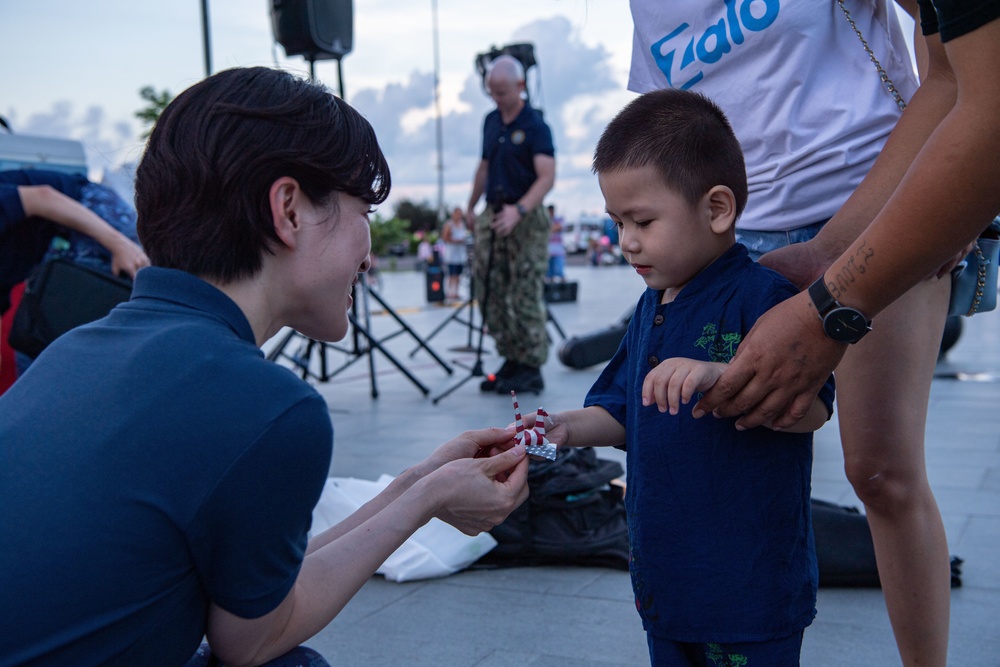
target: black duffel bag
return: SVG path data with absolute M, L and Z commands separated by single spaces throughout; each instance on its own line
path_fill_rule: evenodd
M 824 587 L 880 587 L 880 583 L 871 531 L 866 517 L 856 507 L 842 506 L 813 498 L 811 502 L 812 520 L 819 574 L 819 586 Z M 962 559 L 953 555 L 950 560 L 951 574 L 951 588 L 962 586 L 961 573 Z
M 37 357 L 52 341 L 71 329 L 104 317 L 118 304 L 131 298 L 132 282 L 62 257 L 56 257 L 43 262 L 28 281 L 13 320 L 8 338 L 11 348 L 32 358 Z
M 529 498 L 504 521 L 489 532 L 499 544 L 474 565 L 478 567 L 541 565 L 574 565 L 607 567 L 628 570 L 629 543 L 622 487 L 610 483 L 623 475 L 623 468 L 619 463 L 598 458 L 592 448 L 560 448 L 554 461 L 532 460 L 529 464 L 528 482 Z

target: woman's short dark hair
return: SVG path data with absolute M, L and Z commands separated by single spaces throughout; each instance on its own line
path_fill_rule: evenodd
M 224 70 L 186 89 L 164 109 L 151 134 L 137 172 L 135 185 L 138 235 L 153 264 L 227 282 L 254 276 L 261 268 L 263 255 L 277 242 L 269 200 L 270 187 L 279 177 L 293 177 L 316 205 L 336 204 L 337 193 L 347 193 L 374 205 L 386 200 L 391 184 L 388 166 L 370 124 L 355 110 L 324 87 L 276 69 L 256 67 Z
M 742 149 L 725 115 L 717 105 L 705 96 L 694 92 L 670 88 L 646 93 L 630 102 L 606 127 L 596 147 L 593 164 L 594 173 L 605 173 L 654 165 L 668 187 L 674 188 L 689 204 L 695 204 L 715 185 L 730 187 L 735 196 L 737 218 L 743 212 L 748 196 L 747 177 Z

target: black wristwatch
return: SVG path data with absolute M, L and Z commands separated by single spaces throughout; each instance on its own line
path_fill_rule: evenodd
M 857 342 L 871 330 L 871 321 L 856 309 L 843 306 L 834 298 L 827 288 L 824 277 L 820 276 L 808 289 L 809 295 L 818 312 L 826 336 L 838 342 L 853 344 Z
M 524 205 L 517 201 L 516 206 L 516 207 L 521 218 L 525 217 L 527 213 L 527 210 Z

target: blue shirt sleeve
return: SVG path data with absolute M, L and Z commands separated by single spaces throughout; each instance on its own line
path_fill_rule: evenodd
M 25 219 L 25 214 L 19 193 L 17 185 L 5 183 L 0 183 L 0 235 L 4 234 L 7 230 L 12 228 Z
M 658 298 L 653 290 L 647 289 L 639 300 L 618 350 L 598 378 L 585 398 L 584 407 L 595 405 L 602 407 L 624 427 L 628 429 L 628 396 L 630 365 L 629 349 L 637 345 L 637 324 L 642 318 L 643 311 L 650 306 L 651 300 Z M 625 451 L 626 446 L 621 445 L 616 447 Z
M 245 618 L 257 618 L 271 611 L 283 601 L 295 582 L 304 557 L 313 509 L 318 501 L 328 474 L 333 433 L 326 405 L 318 395 L 296 404 L 273 423 L 230 469 L 201 510 L 188 531 L 188 539 L 199 575 L 212 601 L 233 614 Z
M 632 325 L 631 323 L 617 351 L 597 379 L 585 398 L 584 407 L 596 405 L 603 408 L 622 425 L 626 427 L 626 406 L 627 402 L 626 391 L 628 384 L 627 376 L 629 367 L 628 340 Z
M 546 124 L 539 113 L 535 129 L 535 135 L 532 142 L 533 149 L 533 153 L 537 155 L 542 154 L 554 157 L 555 151 L 551 130 L 547 123 Z

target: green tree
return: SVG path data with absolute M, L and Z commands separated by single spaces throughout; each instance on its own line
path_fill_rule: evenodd
M 173 97 L 169 91 L 165 89 L 162 91 L 158 92 L 151 86 L 145 86 L 139 92 L 140 97 L 147 102 L 148 105 L 133 114 L 147 126 L 141 137 L 147 139 L 153 127 L 162 112 Z
M 372 254 L 376 256 L 384 256 L 391 245 L 407 241 L 407 232 L 410 226 L 410 222 L 397 216 L 384 220 L 377 212 L 369 225 L 372 245 Z
M 395 217 L 409 221 L 410 225 L 409 229 L 414 232 L 429 232 L 436 231 L 439 226 L 438 214 L 436 208 L 431 206 L 428 202 L 414 203 L 416 202 L 404 199 L 398 202 L 395 207 Z

